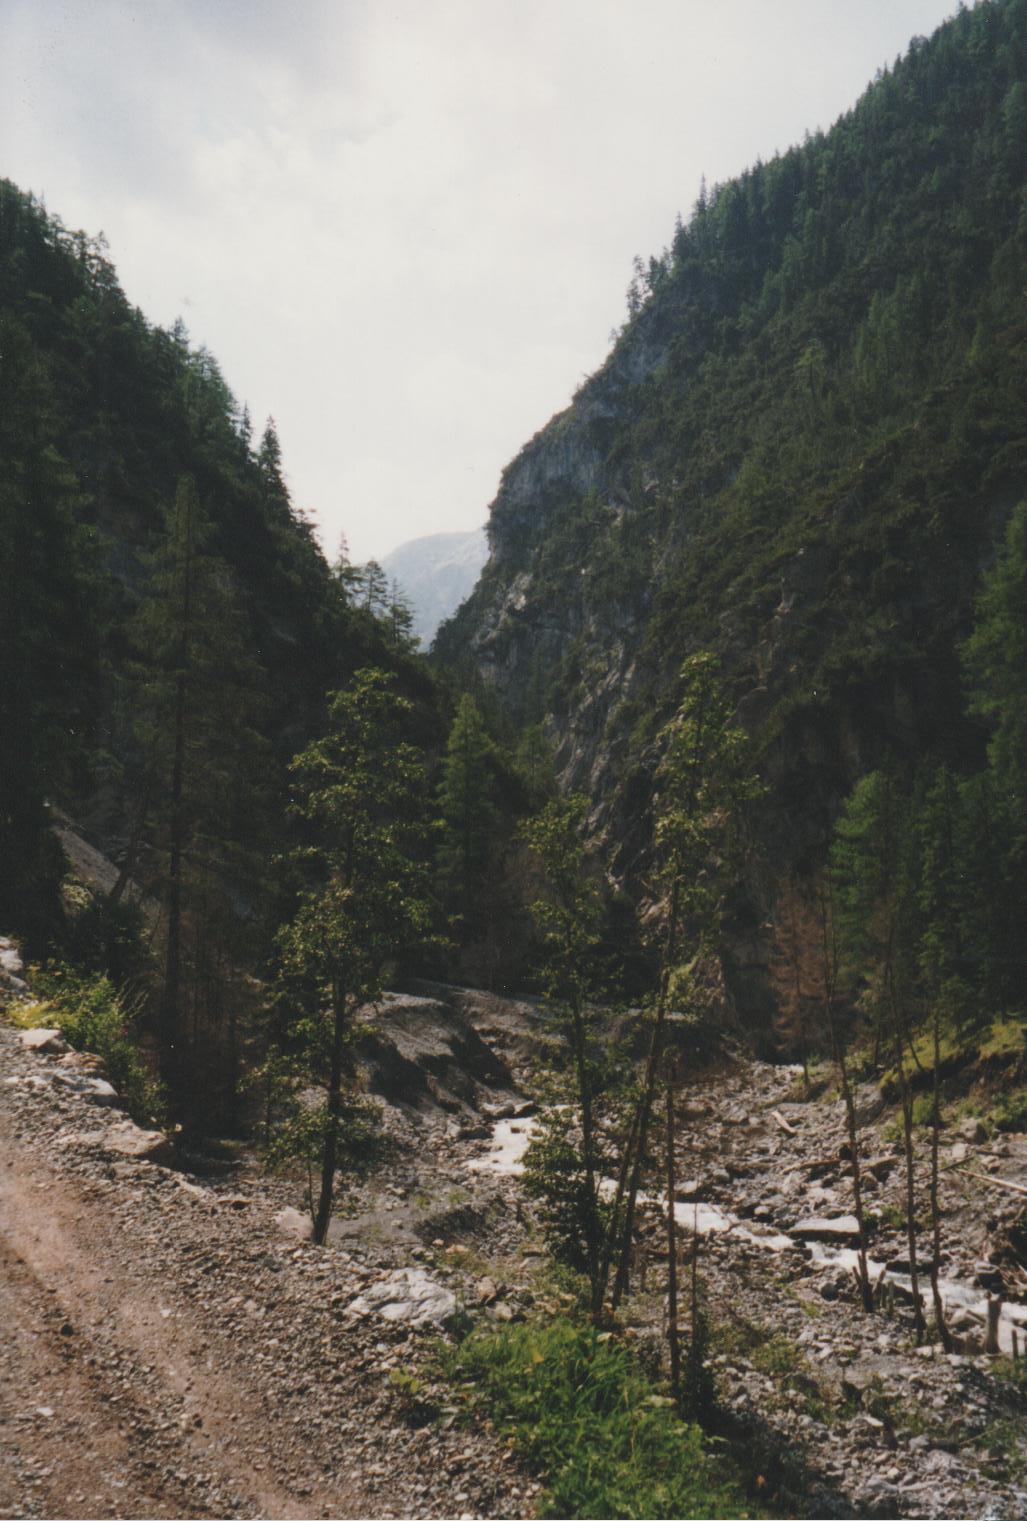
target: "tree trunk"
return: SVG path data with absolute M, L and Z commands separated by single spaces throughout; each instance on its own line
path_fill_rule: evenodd
M 940 1014 L 936 999 L 934 1007 L 932 1023 L 934 1068 L 933 1076 L 930 1205 L 932 1228 L 932 1259 L 930 1279 L 936 1325 L 942 1346 L 946 1353 L 953 1351 L 953 1341 L 945 1320 L 944 1307 L 939 1285 L 939 1266 L 941 1250 L 939 1183 L 940 1095 Z
M 912 1099 L 904 1061 L 905 1036 L 904 1023 L 900 1017 L 889 962 L 885 972 L 892 1016 L 894 1051 L 899 1081 L 902 1108 L 906 1183 L 907 1235 L 910 1276 L 914 1307 L 914 1326 L 918 1342 L 922 1340 L 926 1329 L 920 1294 L 916 1243 L 915 1194 Z
M 592 1318 L 597 1321 L 601 1315 L 603 1294 L 600 1278 L 599 1251 L 599 1226 L 597 1208 L 597 1189 L 595 1147 L 591 1089 L 588 1071 L 584 1022 L 579 1000 L 575 994 L 571 1001 L 575 1055 L 582 1120 L 583 1159 L 585 1167 L 587 1196 L 585 1225 L 587 1266 L 590 1288 Z
M 193 514 L 191 498 L 187 492 L 183 494 L 184 524 L 178 526 L 183 535 L 182 548 L 181 604 L 174 709 L 173 757 L 170 797 L 168 885 L 166 899 L 168 919 L 162 1011 L 162 1034 L 172 1087 L 176 1091 L 180 1088 L 181 1060 L 177 1045 L 180 1039 L 181 1005 L 182 878 L 186 828 L 185 811 L 185 741 L 187 681 L 190 651 L 193 585 Z
M 326 1110 L 326 1127 L 322 1160 L 320 1192 L 318 1204 L 314 1219 L 313 1239 L 316 1244 L 323 1245 L 326 1239 L 332 1212 L 335 1175 L 337 1161 L 345 1037 L 345 994 L 333 983 L 332 996 L 333 1018 L 333 1036 Z
M 675 1213 L 676 1172 L 675 1161 L 675 1128 L 673 1072 L 669 1071 L 667 1078 L 666 1105 L 666 1175 L 667 1197 L 666 1222 L 668 1246 L 668 1336 L 670 1360 L 670 1392 L 675 1404 L 680 1407 L 681 1395 L 680 1354 L 678 1322 L 677 1237 Z
M 824 982 L 825 1004 L 833 1058 L 839 1071 L 851 1158 L 854 1212 L 858 1229 L 858 1276 L 861 1301 L 865 1312 L 873 1311 L 873 1295 L 869 1275 L 865 1218 L 863 1206 L 859 1140 L 852 1089 L 848 1074 L 844 1048 L 838 1033 L 834 1007 L 835 981 L 834 971 L 835 963 L 831 912 L 826 894 L 822 887 L 820 901 L 824 962 Z
M 669 997 L 669 983 L 676 949 L 680 896 L 679 883 L 675 880 L 672 892 L 661 971 L 656 1017 L 651 1040 L 637 1126 L 635 1151 L 630 1171 L 630 1182 L 617 1271 L 611 1298 L 613 1309 L 617 1308 L 628 1286 L 632 1239 L 639 1187 L 648 1138 L 648 1129 L 655 1093 L 657 1074 L 663 1047 L 663 1034 Z

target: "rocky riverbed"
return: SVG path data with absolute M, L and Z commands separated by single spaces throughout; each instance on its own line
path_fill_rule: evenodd
M 462 1424 L 430 1369 L 435 1341 L 468 1324 L 564 1313 L 516 1169 L 532 1124 L 532 1081 L 540 1014 L 531 1003 L 427 985 L 387 1001 L 365 1054 L 370 1086 L 382 1096 L 393 1149 L 387 1168 L 344 1201 L 325 1250 L 313 1249 L 298 1181 L 264 1176 L 253 1157 L 228 1147 L 175 1164 L 165 1137 L 141 1135 L 104 1091 L 96 1064 L 0 1023 L 0 1233 L 4 1306 L 14 1356 L 0 1374 L 0 1515 L 531 1516 L 539 1488 L 486 1426 Z M 796 1072 L 737 1058 L 704 1075 L 684 1093 L 678 1214 L 685 1235 L 699 1224 L 701 1277 L 714 1332 L 710 1353 L 727 1429 L 755 1455 L 769 1513 L 810 1516 L 1020 1516 L 1027 1513 L 1027 1408 L 1005 1361 L 981 1354 L 988 1288 L 1018 1289 L 1007 1243 L 1023 1200 L 998 1182 L 1022 1180 L 1027 1141 L 953 1130 L 945 1146 L 945 1277 L 966 1293 L 953 1322 L 965 1350 L 954 1355 L 915 1345 L 907 1303 L 882 1289 L 879 1314 L 859 1310 L 846 1257 L 848 1188 L 841 1106 L 825 1096 L 804 1102 Z M 901 1290 L 905 1236 L 897 1228 L 902 1164 L 876 1089 L 860 1093 L 878 1228 L 871 1252 Z M 655 1365 L 661 1353 L 665 1248 L 658 1199 L 645 1212 L 624 1330 Z M 407 1376 L 421 1378 L 424 1401 L 403 1395 Z M 0 977 L 20 977 L 13 946 Z M 1010 1334 L 1022 1311 L 1014 1304 L 1002 1322 Z

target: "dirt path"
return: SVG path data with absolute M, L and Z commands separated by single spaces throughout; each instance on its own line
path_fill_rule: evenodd
M 0 1517 L 463 1517 L 530 1514 L 532 1490 L 496 1438 L 486 1431 L 414 1421 L 390 1383 L 391 1369 L 419 1363 L 436 1330 L 387 1322 L 352 1305 L 395 1267 L 395 1243 L 358 1234 L 329 1250 L 314 1249 L 281 1232 L 275 1214 L 296 1196 L 292 1187 L 251 1174 L 220 1181 L 186 1176 L 150 1162 L 117 1158 L 109 1141 L 123 1114 L 94 1106 L 56 1082 L 59 1058 L 25 1052 L 14 1029 L 0 1023 Z
M 273 1470 L 265 1475 L 265 1414 L 262 1398 L 233 1367 L 225 1374 L 205 1318 L 176 1306 L 173 1285 L 155 1280 L 136 1259 L 117 1217 L 103 1208 L 103 1188 L 61 1179 L 31 1156 L 0 1117 L 0 1315 L 10 1351 L 0 1391 L 3 1431 L 0 1512 L 60 1516 L 206 1516 L 226 1513 L 295 1517 L 324 1512 L 342 1516 L 369 1514 L 369 1506 L 353 1485 L 311 1488 L 306 1496 L 288 1492 Z

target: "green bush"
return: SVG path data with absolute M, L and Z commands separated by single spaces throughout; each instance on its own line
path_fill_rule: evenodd
M 549 1485 L 537 1515 L 544 1517 L 714 1517 L 748 1515 L 740 1489 L 711 1456 L 700 1428 L 681 1420 L 670 1403 L 641 1372 L 631 1352 L 609 1334 L 561 1320 L 547 1324 L 530 1323 L 475 1333 L 445 1355 L 447 1377 L 471 1386 L 493 1420 L 512 1435 L 527 1462 Z
M 83 972 L 60 962 L 43 969 L 32 969 L 32 988 L 45 1002 L 33 1006 L 33 1024 L 49 1023 L 58 1029 L 76 1050 L 94 1053 L 102 1059 L 107 1075 L 136 1121 L 145 1124 L 163 1124 L 166 1119 L 166 1094 L 131 1037 L 136 1015 L 105 975 Z
M 1020 1088 L 1002 1094 L 992 1111 L 991 1117 L 998 1131 L 1017 1132 L 1027 1131 L 1027 1088 Z

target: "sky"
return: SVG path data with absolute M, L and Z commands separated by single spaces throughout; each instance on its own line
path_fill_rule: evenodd
M 676 213 L 687 219 L 704 173 L 711 186 L 828 125 L 853 104 L 878 69 L 952 13 L 956 0 L 0 0 L 0 172 L 39 196 L 68 226 L 106 234 L 123 289 L 153 323 L 186 322 L 194 345 L 206 344 L 257 423 L 274 414 L 294 503 L 311 515 L 330 555 L 344 531 L 354 560 L 380 557 L 411 537 L 481 525 L 504 467 L 601 363 L 622 320 L 633 255 L 657 253 L 671 240 Z

